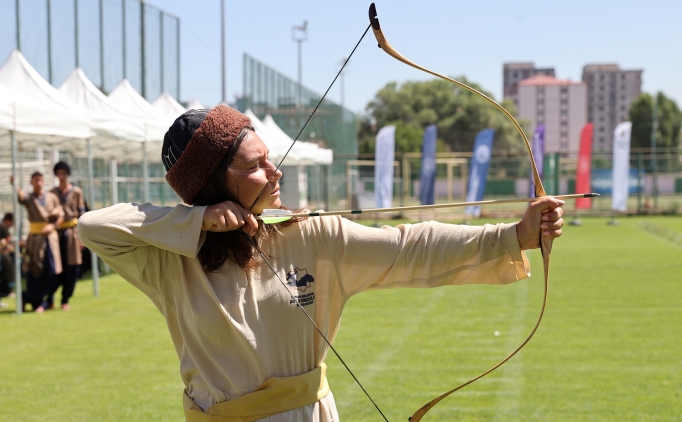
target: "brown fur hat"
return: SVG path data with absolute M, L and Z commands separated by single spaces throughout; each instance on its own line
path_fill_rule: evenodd
M 228 150 L 241 131 L 251 123 L 250 119 L 238 111 L 227 106 L 219 105 L 206 114 L 196 110 L 191 110 L 185 113 L 176 120 L 166 134 L 162 154 L 162 158 L 167 169 L 166 179 L 169 184 L 184 202 L 191 205 L 220 163 Z M 200 115 L 203 119 L 196 130 L 196 115 Z M 177 160 L 173 157 L 169 160 L 169 155 L 178 155 Z M 190 140 L 183 142 L 183 137 Z

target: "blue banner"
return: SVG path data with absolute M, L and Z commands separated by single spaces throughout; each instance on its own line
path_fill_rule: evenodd
M 469 202 L 482 200 L 484 195 L 488 169 L 492 150 L 494 135 L 494 130 L 490 129 L 484 129 L 478 133 L 475 140 L 469 178 L 469 182 L 466 200 Z M 478 217 L 481 211 L 480 206 L 466 207 L 466 214 Z
M 430 205 L 435 203 L 436 153 L 437 125 L 433 124 L 426 127 L 423 136 L 422 155 L 420 179 L 420 197 L 422 205 Z
M 536 127 L 532 142 L 532 152 L 535 159 L 535 162 L 540 178 L 543 178 L 544 161 L 545 139 L 545 124 L 541 124 Z M 535 192 L 535 185 L 533 172 L 531 168 L 530 179 L 529 197 L 533 198 L 536 197 Z
M 601 169 L 599 170 L 592 170 L 591 175 L 591 191 L 603 195 L 612 195 L 613 181 L 613 173 L 611 169 Z M 636 195 L 638 192 L 638 187 L 639 181 L 637 169 L 629 169 L 628 186 L 627 190 L 629 195 Z M 644 186 L 642 186 L 642 191 L 644 190 Z

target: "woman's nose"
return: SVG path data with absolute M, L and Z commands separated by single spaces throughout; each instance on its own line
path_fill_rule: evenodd
M 279 180 L 282 176 L 283 175 L 282 171 L 277 168 L 274 164 L 270 163 L 270 164 L 272 167 L 272 171 L 273 171 L 272 175 L 267 179 L 270 181 L 274 181 Z

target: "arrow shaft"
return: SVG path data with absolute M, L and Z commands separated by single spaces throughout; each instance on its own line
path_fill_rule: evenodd
M 359 210 L 325 211 L 306 213 L 301 213 L 287 214 L 286 216 L 292 218 L 312 217 L 319 216 L 346 215 L 366 214 L 375 213 L 400 212 L 404 211 L 463 207 L 487 205 L 517 203 L 530 203 L 542 198 L 514 198 L 510 199 L 504 199 L 466 202 L 414 206 L 410 206 L 387 208 L 374 208 Z M 568 195 L 547 196 L 551 198 L 562 199 L 574 199 L 598 196 L 597 194 L 570 194 Z

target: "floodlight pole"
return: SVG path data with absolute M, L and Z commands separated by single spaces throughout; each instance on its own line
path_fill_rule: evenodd
M 226 47 L 225 36 L 225 0 L 221 0 L 221 68 L 222 72 L 221 76 L 222 94 L 222 103 L 226 104 L 227 93 L 226 92 L 226 58 L 225 51 Z
M 100 88 L 104 93 L 105 79 L 104 54 L 104 35 L 103 24 L 104 20 L 103 11 L 103 0 L 99 0 L 99 27 L 100 61 L 100 77 L 101 79 L 100 84 Z
M 79 37 L 78 32 L 79 34 L 78 27 L 78 0 L 74 0 L 74 32 L 75 54 L 75 67 L 78 68 L 79 66 Z
M 127 67 L 126 58 L 126 7 L 125 5 L 127 0 L 122 0 L 122 61 L 123 79 L 126 79 L 126 69 Z
M 52 54 L 51 31 L 51 0 L 47 0 L 46 7 L 47 5 L 47 48 L 48 70 L 48 80 L 51 84 L 53 83 L 52 60 Z
M 292 40 L 298 43 L 298 105 L 302 107 L 302 42 L 307 41 L 307 21 L 304 21 L 302 26 L 292 26 Z
M 21 51 L 21 47 L 20 26 L 20 0 L 16 0 L 15 2 L 15 6 L 16 28 L 16 38 L 17 50 Z
M 145 27 L 144 23 L 145 19 L 145 4 L 144 0 L 140 0 L 140 34 L 141 40 L 140 44 L 141 64 L 141 94 L 146 100 L 146 84 L 145 49 Z

